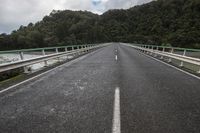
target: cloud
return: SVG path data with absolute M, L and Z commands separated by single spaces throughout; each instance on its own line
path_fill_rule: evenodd
M 151 0 L 137 0 L 137 1 L 136 5 L 140 5 L 146 3 L 153 1 Z
M 13 30 L 18 28 L 21 25 L 26 25 L 31 22 L 35 23 L 36 22 L 42 19 L 44 16 L 49 14 L 53 9 L 58 10 L 63 10 L 67 9 L 72 10 L 86 10 L 91 11 L 95 13 L 101 14 L 106 11 L 110 9 L 119 9 L 123 8 L 124 9 L 129 8 L 136 5 L 145 3 L 150 1 L 152 0 L 0 0 L 0 33 L 5 33 L 3 32 L 9 33 Z

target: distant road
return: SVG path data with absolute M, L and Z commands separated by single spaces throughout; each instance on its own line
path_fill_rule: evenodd
M 78 61 L 71 64 L 67 63 L 60 67 L 35 79 L 13 88 L 13 90 L 0 95 L 0 133 L 200 133 L 200 80 L 177 70 L 142 54 L 132 48 L 119 44 L 113 44 L 97 50 L 87 55 Z

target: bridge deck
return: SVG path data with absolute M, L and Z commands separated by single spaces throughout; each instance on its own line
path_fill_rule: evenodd
M 0 98 L 0 132 L 5 133 L 27 133 L 31 132 L 38 133 L 48 133 L 53 132 L 66 133 L 109 133 L 113 132 L 132 133 L 186 133 L 191 132 L 196 133 L 200 132 L 200 80 L 150 58 L 129 47 L 118 44 L 108 46 L 97 50 L 87 55 L 77 62 L 64 64 L 63 66 L 41 76 L 35 79 L 18 86 L 11 92 L 3 94 Z

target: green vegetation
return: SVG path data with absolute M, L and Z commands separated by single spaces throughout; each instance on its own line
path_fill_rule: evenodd
M 16 69 L 10 70 L 5 72 L 1 72 L 0 75 L 0 82 L 8 79 L 11 78 L 15 77 L 22 73 L 23 73 L 23 69 L 22 68 L 18 68 Z
M 67 10 L 63 11 L 53 11 L 49 16 L 45 16 L 42 21 L 38 22 L 35 24 L 30 23 L 28 26 L 21 26 L 18 30 L 14 31 L 9 35 L 3 34 L 0 35 L 0 50 L 15 49 L 28 48 L 43 47 L 59 45 L 59 46 L 64 45 L 91 43 L 108 42 L 119 42 L 142 43 L 149 44 L 173 46 L 177 47 L 200 48 L 200 0 L 157 0 L 143 5 L 134 7 L 126 10 L 111 10 L 101 15 L 94 14 L 86 11 L 71 11 Z

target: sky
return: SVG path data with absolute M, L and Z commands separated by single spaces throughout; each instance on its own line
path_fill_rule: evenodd
M 31 22 L 34 23 L 41 20 L 45 15 L 49 15 L 52 10 L 67 10 L 65 9 L 72 10 L 85 10 L 90 11 L 94 13 L 101 14 L 110 9 L 126 9 L 132 7 L 136 5 L 140 5 L 144 3 L 150 2 L 152 0 L 0 0 L 0 33 L 10 33 L 14 30 L 18 29 L 20 25 L 27 25 Z

